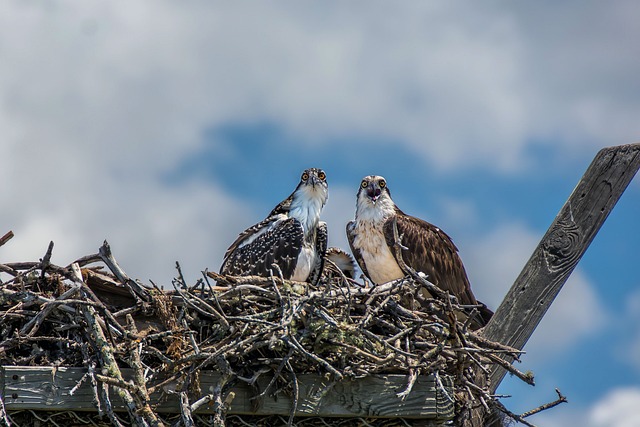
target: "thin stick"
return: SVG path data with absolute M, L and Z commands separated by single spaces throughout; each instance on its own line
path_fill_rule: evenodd
M 0 238 L 0 247 L 4 245 L 6 243 L 12 238 L 14 237 L 14 233 L 11 231 L 9 231 L 1 237 Z
M 568 402 L 567 398 L 563 395 L 561 393 L 557 387 L 555 390 L 558 396 L 558 399 L 554 401 L 540 406 L 524 413 L 520 415 L 521 418 L 525 418 L 540 412 L 554 407 L 562 403 Z
M 152 299 L 147 289 L 146 289 L 133 280 L 129 278 L 119 265 L 112 254 L 111 249 L 107 241 L 105 240 L 99 250 L 99 254 L 102 260 L 118 279 L 129 288 L 132 295 L 138 300 L 148 302 Z
M 180 409 L 182 418 L 182 422 L 185 427 L 194 427 L 195 423 L 192 414 L 191 408 L 188 397 L 186 392 L 183 391 L 179 393 L 180 399 Z
M 50 241 L 49 245 L 44 257 L 42 258 L 41 263 L 40 270 L 41 268 L 41 273 L 40 280 L 43 281 L 45 277 L 46 270 L 50 264 L 50 260 L 52 255 L 52 251 L 54 246 L 54 242 Z

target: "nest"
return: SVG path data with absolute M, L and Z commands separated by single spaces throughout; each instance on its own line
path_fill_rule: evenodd
M 532 376 L 518 372 L 499 357 L 505 354 L 516 360 L 521 352 L 487 340 L 469 327 L 471 318 L 459 319 L 459 312 L 468 311 L 418 274 L 376 287 L 347 278 L 331 264 L 317 286 L 283 280 L 276 269 L 271 277 L 230 277 L 207 272 L 194 284 L 187 284 L 177 264 L 178 277 L 172 281 L 173 291 L 132 280 L 121 270 L 106 241 L 96 254 L 86 256 L 65 267 L 50 264 L 52 243 L 43 259 L 33 262 L 0 264 L 5 281 L 0 283 L 0 365 L 85 367 L 93 384 L 108 384 L 126 404 L 127 414 L 116 413 L 109 403 L 109 394 L 96 385 L 96 399 L 102 403 L 98 425 L 310 425 L 347 425 L 354 420 L 293 417 L 299 393 L 297 375 L 314 372 L 329 379 L 325 393 L 331 393 L 331 386 L 341 380 L 381 374 L 405 374 L 407 384 L 396 394 L 400 400 L 410 395 L 418 377 L 432 375 L 441 383 L 451 381 L 451 398 L 455 403 L 455 418 L 449 422 L 460 426 L 478 405 L 490 409 L 501 404 L 489 393 L 488 374 L 494 363 L 505 367 L 529 383 Z M 256 392 L 256 397 L 281 394 L 294 397 L 291 416 L 242 416 L 225 414 L 233 396 L 228 391 L 239 382 L 255 385 L 258 378 L 271 378 L 266 386 Z M 32 416 L 72 425 L 97 414 L 64 413 L 6 412 L 0 407 L 0 419 L 17 425 Z M 180 412 L 174 416 L 159 414 L 148 396 L 159 391 L 180 396 Z M 199 376 L 205 370 L 220 373 L 219 383 L 210 390 L 201 390 Z M 360 425 L 414 425 L 410 420 L 368 419 Z M 216 409 L 207 417 L 198 413 L 203 404 Z M 133 379 L 125 380 L 122 370 L 133 370 Z

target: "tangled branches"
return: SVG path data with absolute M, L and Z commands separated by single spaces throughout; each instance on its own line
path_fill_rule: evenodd
M 233 405 L 233 387 L 240 383 L 255 387 L 254 406 L 267 396 L 285 395 L 293 399 L 286 422 L 294 424 L 303 410 L 297 406 L 302 400 L 300 374 L 314 373 L 328 379 L 324 387 L 315 397 L 319 403 L 340 381 L 382 374 L 400 374 L 406 377 L 405 385 L 396 393 L 399 402 L 409 397 L 418 379 L 431 374 L 440 390 L 455 404 L 455 425 L 459 425 L 476 405 L 493 408 L 497 402 L 486 387 L 474 383 L 477 371 L 487 373 L 493 363 L 504 363 L 497 355 L 504 352 L 517 359 L 521 352 L 486 340 L 468 327 L 470 319 L 459 316 L 465 309 L 449 298 L 432 298 L 427 280 L 418 275 L 371 288 L 346 278 L 337 270 L 329 268 L 318 286 L 284 280 L 276 269 L 270 278 L 222 276 L 208 272 L 192 286 L 185 281 L 179 267 L 172 291 L 140 284 L 121 271 L 106 241 L 97 254 L 84 257 L 64 268 L 50 263 L 52 244 L 40 262 L 0 264 L 5 281 L 0 284 L 0 361 L 2 365 L 71 366 L 88 368 L 82 381 L 92 384 L 100 413 L 106 415 L 113 426 L 123 425 L 122 417 L 114 412 L 110 387 L 123 402 L 132 425 L 160 426 L 168 422 L 159 413 L 158 395 L 175 397 L 179 403 L 179 419 L 171 421 L 174 425 L 194 426 L 202 408 L 208 408 L 212 425 L 225 426 L 227 409 Z M 219 373 L 215 386 L 201 390 L 201 375 L 205 370 Z M 505 364 L 509 371 L 532 384 L 532 377 Z M 129 377 L 123 373 L 128 370 L 134 373 Z

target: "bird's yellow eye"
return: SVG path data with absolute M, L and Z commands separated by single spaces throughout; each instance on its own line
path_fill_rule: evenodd
M 384 180 L 380 180 L 379 182 L 379 186 L 380 188 L 384 188 L 386 186 L 386 182 Z
M 326 177 L 326 175 L 323 171 L 319 171 L 321 172 L 318 172 L 318 177 L 319 179 L 324 181 Z
M 304 172 L 301 177 L 301 180 L 305 181 L 308 180 L 309 176 L 310 175 L 306 172 Z
M 366 188 L 368 186 L 368 182 L 363 180 L 361 183 L 361 187 L 364 188 Z

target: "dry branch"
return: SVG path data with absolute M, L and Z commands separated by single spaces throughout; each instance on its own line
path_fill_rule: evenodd
M 326 375 L 327 382 L 315 397 L 320 401 L 342 379 L 360 378 L 380 374 L 406 374 L 406 384 L 397 390 L 398 404 L 411 397 L 417 378 L 432 374 L 439 380 L 439 388 L 456 406 L 456 424 L 468 417 L 472 407 L 498 404 L 488 388 L 470 382 L 477 365 L 488 375 L 494 362 L 528 379 L 496 356 L 506 354 L 517 359 L 522 352 L 479 336 L 457 320 L 455 312 L 464 309 L 442 292 L 428 299 L 421 290 L 435 286 L 413 271 L 404 279 L 370 288 L 335 274 L 323 278 L 317 286 L 284 280 L 277 275 L 268 278 L 223 276 L 208 272 L 193 287 L 186 284 L 181 274 L 173 282 L 174 292 L 143 285 L 124 274 L 106 241 L 97 254 L 82 257 L 66 268 L 50 264 L 50 249 L 41 262 L 0 264 L 0 270 L 11 276 L 0 288 L 0 364 L 5 365 L 55 365 L 88 368 L 87 375 L 80 381 L 91 381 L 98 404 L 113 426 L 125 423 L 114 411 L 109 389 L 125 401 L 132 425 L 162 426 L 165 421 L 155 411 L 150 395 L 159 392 L 171 393 L 180 397 L 180 417 L 171 422 L 177 425 L 198 425 L 198 410 L 204 405 L 215 408 L 215 424 L 225 426 L 227 409 L 234 396 L 230 388 L 239 381 L 255 386 L 262 375 L 270 377 L 267 387 L 254 393 L 256 406 L 266 396 L 285 394 L 293 398 L 290 416 L 283 423 L 296 424 L 294 417 L 300 397 L 299 374 L 312 373 Z M 220 382 L 210 390 L 201 390 L 199 376 L 203 369 L 221 372 Z M 441 382 L 444 377 L 453 378 L 454 390 L 447 390 Z M 120 370 L 133 369 L 133 379 L 126 382 Z M 212 277 L 218 284 L 209 284 Z
M 0 238 L 0 246 L 2 246 L 12 238 L 14 237 L 14 233 L 11 231 L 10 231 L 1 237 Z

